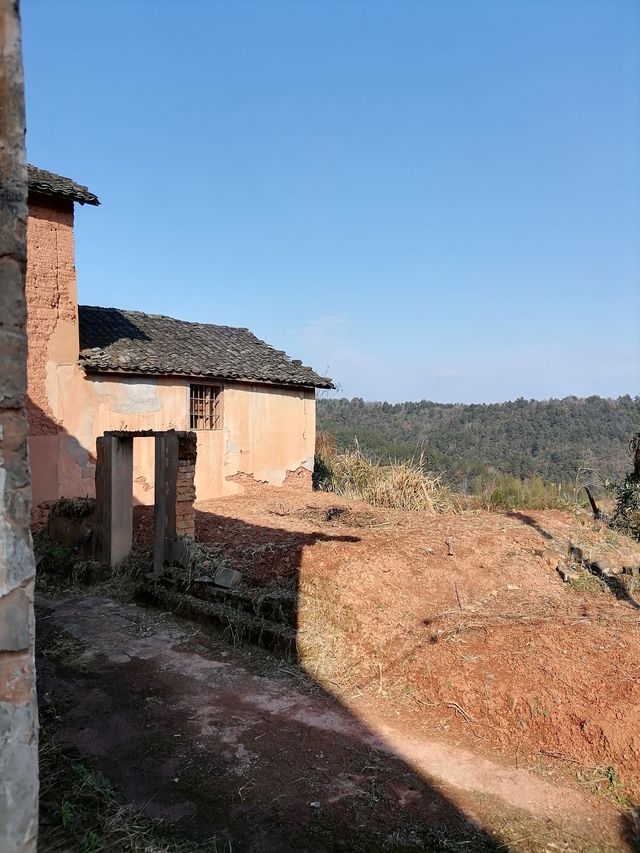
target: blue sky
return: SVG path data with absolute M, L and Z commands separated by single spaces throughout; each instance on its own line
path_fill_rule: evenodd
M 242 326 L 335 378 L 343 395 L 381 400 L 497 401 L 519 397 L 640 393 L 640 7 L 635 0 L 438 0 L 359 0 L 230 0 L 226 2 L 142 0 L 22 0 L 29 161 L 87 184 L 102 200 L 100 208 L 76 208 L 76 255 L 81 303 L 139 309 L 199 321 Z

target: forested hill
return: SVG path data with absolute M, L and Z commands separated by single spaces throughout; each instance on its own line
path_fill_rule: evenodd
M 458 481 L 493 470 L 521 477 L 539 475 L 549 482 L 572 483 L 580 467 L 592 468 L 604 477 L 616 478 L 630 466 L 628 443 L 633 433 L 640 431 L 640 397 L 633 398 L 627 395 L 616 399 L 606 399 L 595 396 L 584 399 L 573 397 L 546 401 L 520 400 L 498 404 L 440 404 L 426 401 L 397 404 L 365 402 L 361 399 L 326 399 L 318 401 L 318 428 L 334 436 L 341 450 L 352 444 L 356 438 L 365 453 L 384 458 L 404 459 L 415 457 L 423 448 L 432 466 Z

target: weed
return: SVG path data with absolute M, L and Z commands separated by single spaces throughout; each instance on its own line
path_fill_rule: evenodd
M 550 717 L 550 713 L 546 707 L 542 703 L 539 697 L 534 696 L 530 703 L 531 715 L 533 716 L 531 717 L 540 716 L 544 719 L 548 719 Z
M 72 549 L 60 544 L 54 542 L 44 530 L 34 534 L 33 541 L 33 545 L 34 551 L 37 556 L 38 577 L 44 574 L 51 574 L 56 575 L 65 574 L 69 574 L 73 559 L 73 553 Z
M 578 570 L 578 577 L 572 578 L 569 582 L 569 586 L 574 592 L 582 594 L 597 595 L 601 594 L 607 591 L 605 584 L 597 577 L 584 569 L 580 568 Z
M 626 788 L 615 767 L 611 765 L 599 765 L 591 768 L 584 768 L 577 771 L 576 776 L 578 781 L 589 788 L 592 792 L 602 794 L 624 809 L 630 808 L 633 804 L 626 792 Z
M 62 631 L 50 637 L 42 650 L 44 656 L 61 664 L 69 666 L 74 665 L 85 652 L 85 648 L 83 644 L 74 637 L 66 632 Z
M 62 498 L 57 501 L 51 506 L 50 513 L 70 519 L 80 520 L 89 518 L 95 514 L 96 504 L 95 498 L 81 497 L 76 498 Z

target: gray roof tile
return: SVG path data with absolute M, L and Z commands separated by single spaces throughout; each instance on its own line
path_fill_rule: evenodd
M 29 192 L 35 192 L 47 195 L 59 196 L 83 204 L 99 205 L 99 199 L 85 187 L 70 179 L 31 165 L 27 165 L 28 181 Z
M 259 339 L 247 329 L 182 321 L 168 317 L 112 308 L 79 306 L 80 363 L 87 371 L 115 371 L 164 375 L 181 375 L 255 381 L 298 386 L 324 388 L 334 387 L 330 379 L 322 376 Z

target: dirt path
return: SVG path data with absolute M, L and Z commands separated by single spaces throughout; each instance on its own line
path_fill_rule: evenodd
M 220 841 L 230 842 L 234 851 L 449 850 L 460 844 L 471 850 L 625 850 L 622 818 L 613 807 L 571 788 L 558 787 L 524 770 L 506 769 L 465 748 L 405 731 L 400 714 L 384 715 L 370 702 L 347 704 L 326 692 L 298 670 L 253 647 L 233 649 L 215 634 L 168 615 L 95 596 L 39 600 L 40 698 L 58 717 L 58 737 L 94 759 L 126 798 L 154 816 L 170 820 L 209 851 Z

